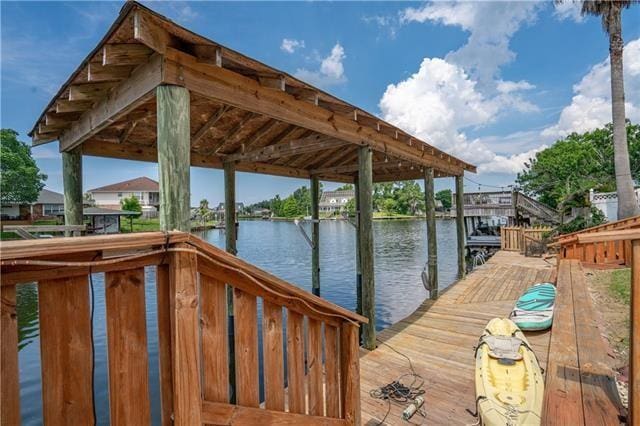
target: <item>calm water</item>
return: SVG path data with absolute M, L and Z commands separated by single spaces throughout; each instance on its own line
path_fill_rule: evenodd
M 377 328 L 381 329 L 407 316 L 417 308 L 427 295 L 421 281 L 420 274 L 426 261 L 426 226 L 423 220 L 374 222 Z M 298 229 L 292 222 L 242 221 L 239 228 L 238 245 L 239 256 L 307 290 L 311 291 L 311 249 Z M 355 228 L 344 221 L 325 221 L 320 224 L 321 296 L 350 310 L 355 310 Z M 18 286 L 18 317 L 20 340 L 19 356 L 23 423 L 29 425 L 40 425 L 42 417 L 37 302 L 37 291 L 35 285 Z M 96 409 L 100 424 L 108 424 L 108 382 L 107 373 L 104 282 L 104 274 L 93 274 L 95 294 L 94 334 L 95 352 L 95 389 Z M 155 283 L 155 268 L 146 268 L 146 302 L 149 355 L 149 370 L 153 423 L 158 424 L 159 399 Z M 445 288 L 455 280 L 457 258 L 455 250 L 455 221 L 437 221 L 440 289 Z M 224 232 L 219 230 L 209 230 L 199 235 L 218 247 L 224 247 Z

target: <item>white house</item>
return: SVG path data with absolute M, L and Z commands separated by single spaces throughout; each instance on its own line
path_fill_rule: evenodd
M 339 212 L 343 210 L 348 202 L 356 196 L 354 190 L 342 190 L 340 191 L 324 191 L 321 196 L 319 204 L 319 208 L 320 212 L 331 213 L 335 212 Z
M 134 179 L 113 184 L 93 189 L 87 191 L 87 193 L 95 203 L 95 206 L 110 209 L 120 209 L 122 200 L 132 197 L 137 198 L 141 205 L 145 216 L 150 217 L 157 215 L 160 203 L 159 194 L 159 183 L 156 181 L 147 177 L 140 177 Z
M 607 192 L 605 193 L 595 192 L 592 188 L 589 193 L 589 198 L 592 206 L 597 208 L 603 212 L 607 221 L 614 221 L 618 220 L 617 211 L 618 205 L 617 192 Z M 636 197 L 639 207 L 640 205 L 640 187 L 635 189 Z

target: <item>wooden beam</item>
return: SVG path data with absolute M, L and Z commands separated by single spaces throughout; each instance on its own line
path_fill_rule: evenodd
M 186 88 L 178 86 L 158 86 L 157 91 L 157 132 L 158 160 L 160 191 L 160 229 L 164 231 L 178 230 L 186 232 L 190 232 L 190 97 L 189 92 Z
M 436 207 L 435 202 L 434 179 L 434 170 L 431 168 L 425 168 L 424 173 L 425 199 L 427 232 L 428 264 L 428 283 L 430 299 L 434 300 L 438 298 L 437 242 L 436 231 L 436 224 L 435 213 Z
M 375 289 L 374 266 L 373 217 L 373 205 L 372 194 L 373 190 L 372 167 L 372 151 L 370 147 L 364 146 L 359 148 L 358 195 L 359 201 L 358 238 L 362 280 L 362 305 L 363 315 L 369 319 L 369 323 L 363 326 L 363 346 L 370 351 L 376 348 L 376 338 Z
M 347 420 L 328 417 L 314 416 L 289 412 L 241 406 L 216 402 L 203 401 L 202 406 L 202 420 L 204 424 L 227 425 L 254 425 L 258 424 L 271 425 L 297 425 L 320 426 L 346 426 L 353 423 L 348 423 Z
M 246 140 L 242 142 L 241 149 L 241 153 L 244 153 L 246 149 L 250 148 L 279 124 L 278 120 L 269 120 L 255 132 L 246 139 Z
M 222 47 L 218 46 L 210 45 L 193 45 L 193 54 L 197 57 L 199 62 L 205 63 L 219 67 L 222 67 L 223 51 Z
M 232 108 L 227 105 L 223 105 L 214 113 L 212 115 L 195 134 L 191 139 L 191 144 L 196 145 L 223 116 L 227 112 Z
M 18 331 L 16 293 L 16 285 L 10 286 L 2 286 L 0 289 L 0 330 L 2 330 L 2 344 L 0 347 L 0 364 L 2 373 L 0 376 L 0 423 L 8 425 L 20 425 L 21 418 L 20 407 L 20 381 L 18 349 Z
M 285 91 L 286 81 L 284 76 L 280 75 L 281 76 L 258 76 L 258 80 L 260 84 L 264 87 L 282 91 Z
M 76 120 L 80 117 L 81 113 L 80 112 L 58 113 L 52 113 L 50 112 L 45 114 L 45 122 L 47 126 L 70 126 L 71 122 Z
M 58 113 L 79 112 L 83 112 L 91 108 L 94 102 L 90 101 L 72 101 L 65 99 L 58 99 L 56 103 L 56 112 Z
M 95 101 L 102 98 L 113 88 L 118 84 L 112 81 L 102 81 L 104 82 L 72 84 L 69 88 L 69 101 Z
M 88 81 L 91 82 L 118 81 L 127 78 L 133 70 L 133 66 L 119 66 L 109 65 L 105 66 L 100 63 L 91 62 L 88 67 Z
M 103 48 L 102 66 L 113 65 L 131 65 L 136 66 L 147 62 L 153 51 L 146 46 L 138 43 L 133 43 L 129 44 L 106 44 Z
M 212 152 L 216 154 L 221 151 L 222 151 L 229 146 L 231 141 L 241 132 L 250 121 L 257 117 L 257 113 L 249 112 L 233 127 L 227 132 L 223 138 L 223 143 Z
M 441 161 L 416 147 L 410 147 L 391 137 L 353 121 L 351 117 L 343 116 L 306 102 L 297 100 L 286 92 L 268 90 L 255 81 L 226 69 L 198 63 L 197 58 L 171 48 L 167 48 L 165 57 L 166 69 L 164 81 L 171 84 L 183 84 L 201 95 L 308 129 L 352 143 L 372 146 L 376 151 L 387 152 L 393 156 L 425 166 L 451 173 L 459 174 L 464 169 L 458 166 Z M 470 165 L 467 170 L 476 171 Z
M 290 94 L 293 95 L 296 100 L 300 100 L 309 102 L 317 106 L 319 101 L 318 91 L 313 89 L 301 87 L 298 87 L 287 85 L 286 84 L 285 91 Z
M 458 271 L 458 278 L 461 279 L 465 277 L 466 273 L 465 250 L 465 242 L 466 238 L 464 224 L 464 190 L 463 175 L 459 175 L 455 177 L 456 201 L 456 218 L 457 240 Z
M 122 144 L 126 142 L 131 134 L 135 129 L 137 125 L 138 121 L 131 121 L 123 131 L 120 137 L 118 142 Z
M 149 62 L 137 68 L 130 77 L 119 85 L 113 88 L 109 96 L 101 100 L 91 109 L 87 111 L 60 136 L 60 151 L 66 151 L 72 149 L 111 124 L 119 118 L 152 98 L 155 94 L 154 89 L 162 82 L 162 56 L 156 55 L 151 58 Z
M 321 135 L 313 135 L 308 137 L 287 142 L 272 145 L 249 152 L 230 155 L 226 157 L 226 161 L 246 161 L 259 162 L 271 160 L 282 157 L 302 154 L 326 150 L 347 145 L 345 142 L 325 137 Z

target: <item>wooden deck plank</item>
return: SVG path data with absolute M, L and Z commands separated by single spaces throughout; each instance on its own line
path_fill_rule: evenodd
M 394 350 L 409 357 L 414 370 L 425 379 L 425 405 L 426 419 L 417 415 L 411 420 L 417 424 L 472 424 L 476 420 L 466 410 L 475 411 L 474 373 L 475 369 L 473 350 L 486 323 L 492 318 L 508 316 L 517 297 L 530 285 L 550 276 L 553 269 L 551 265 L 539 258 L 526 258 L 516 252 L 498 252 L 493 258 L 447 290 L 435 301 L 427 300 L 411 315 L 379 333 L 379 345 L 375 351 L 361 351 L 361 403 L 363 424 L 378 424 L 390 410 L 383 424 L 407 424 L 400 419 L 404 406 L 393 404 L 389 407 L 388 402 L 372 398 L 369 394 L 370 390 L 385 385 L 410 371 L 408 360 Z M 546 332 L 531 333 L 530 344 L 538 356 L 541 365 L 545 366 L 547 362 L 550 333 Z M 411 379 L 404 376 L 403 383 Z

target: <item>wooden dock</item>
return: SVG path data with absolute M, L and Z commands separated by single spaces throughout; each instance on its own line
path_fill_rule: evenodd
M 427 300 L 410 316 L 381 332 L 378 337 L 378 348 L 374 351 L 361 350 L 361 393 L 362 425 L 375 425 L 380 423 L 389 409 L 389 404 L 385 401 L 374 399 L 369 394 L 370 390 L 384 385 L 404 374 L 410 373 L 409 362 L 395 350 L 409 357 L 416 372 L 425 379 L 425 419 L 416 414 L 411 420 L 415 424 L 473 424 L 476 420 L 467 410 L 475 411 L 474 370 L 474 348 L 484 327 L 491 318 L 508 316 L 519 295 L 532 283 L 550 280 L 555 267 L 540 258 L 527 258 L 517 253 L 500 251 L 486 263 L 447 290 L 435 301 Z M 527 337 L 541 364 L 545 369 L 549 348 L 550 332 L 527 333 Z M 407 424 L 400 419 L 404 406 L 392 405 L 384 424 Z M 410 381 L 411 377 L 404 377 L 403 383 Z

